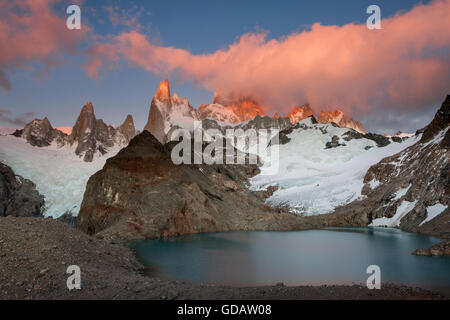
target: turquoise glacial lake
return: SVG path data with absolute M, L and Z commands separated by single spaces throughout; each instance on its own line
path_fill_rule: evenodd
M 146 266 L 148 275 L 169 279 L 236 286 L 249 286 L 272 285 L 282 281 L 285 285 L 321 285 L 365 283 L 370 274 L 366 273 L 368 265 L 376 265 L 380 267 L 382 284 L 387 282 L 421 287 L 450 293 L 450 257 L 422 257 L 411 255 L 414 249 L 428 247 L 441 241 L 437 238 L 385 228 L 326 228 L 328 229 L 287 232 L 244 232 L 210 233 L 183 236 L 166 239 L 135 241 L 131 245 L 140 259 Z

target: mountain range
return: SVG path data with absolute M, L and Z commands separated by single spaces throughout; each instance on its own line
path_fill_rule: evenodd
M 250 98 L 224 99 L 217 92 L 212 104 L 194 109 L 187 99 L 171 93 L 168 80 L 162 82 L 152 100 L 147 123 L 142 133 L 137 132 L 130 114 L 119 128 L 109 125 L 96 117 L 92 103 L 84 105 L 74 126 L 66 133 L 52 126 L 47 118 L 34 120 L 10 136 L 0 136 L 0 160 L 4 165 L 4 177 L 16 177 L 17 183 L 3 187 L 20 200 L 27 192 L 20 191 L 21 185 L 33 195 L 30 212 L 56 217 L 79 214 L 78 225 L 85 232 L 112 239 L 132 239 L 211 231 L 248 230 L 296 230 L 326 225 L 391 226 L 447 237 L 448 193 L 448 156 L 449 96 L 445 101 L 431 124 L 413 135 L 399 132 L 390 137 L 366 132 L 361 125 L 340 111 L 322 112 L 316 119 L 309 105 L 298 106 L 286 117 L 264 115 L 257 102 Z M 263 146 L 268 150 L 279 148 L 279 162 L 269 163 L 261 159 L 258 165 L 173 165 L 169 155 L 174 145 L 170 134 L 177 128 L 193 129 L 193 121 L 202 121 L 203 129 L 214 128 L 222 132 L 229 128 L 279 130 L 279 143 Z M 239 152 L 248 153 L 248 145 L 234 145 Z M 266 175 L 273 165 L 277 167 L 276 175 Z
M 202 105 L 197 109 L 192 106 L 186 98 L 180 97 L 175 93 L 172 97 L 168 80 L 164 80 L 160 85 L 150 105 L 150 110 L 147 123 L 144 129 L 152 133 L 160 142 L 164 143 L 170 141 L 169 134 L 173 129 L 182 128 L 193 130 L 193 125 L 194 121 L 213 120 L 219 124 L 232 125 L 243 124 L 248 121 L 258 119 L 262 119 L 266 124 L 273 123 L 270 127 L 284 129 L 291 125 L 295 125 L 300 121 L 308 117 L 313 116 L 313 112 L 309 105 L 304 105 L 296 108 L 285 117 L 279 117 L 278 114 L 272 117 L 267 116 L 258 102 L 251 98 L 246 97 L 234 98 L 225 98 L 220 95 L 220 91 L 216 91 L 212 104 Z M 319 113 L 318 122 L 323 123 L 336 123 L 339 127 L 351 128 L 365 135 L 366 131 L 361 123 L 354 120 L 339 110 L 324 112 Z M 258 121 L 256 121 L 254 129 L 258 129 Z
M 272 117 L 265 115 L 260 105 L 253 99 L 244 97 L 235 99 L 221 97 L 220 90 L 216 92 L 212 104 L 202 105 L 196 110 L 187 99 L 171 93 L 168 80 L 163 80 L 152 100 L 147 123 L 143 129 L 150 132 L 161 142 L 167 142 L 169 133 L 177 128 L 184 128 L 192 130 L 194 121 L 205 121 L 205 129 L 212 127 L 221 129 L 225 126 L 244 127 L 249 120 L 254 122 L 249 126 L 256 129 L 263 128 L 270 128 L 285 129 L 314 114 L 309 105 L 297 107 L 285 117 L 279 117 L 277 113 Z M 54 128 L 48 119 L 34 119 L 22 129 L 13 129 L 1 127 L 0 134 L 5 135 L 11 134 L 23 138 L 32 146 L 47 147 L 54 143 L 59 147 L 67 145 L 76 146 L 75 153 L 89 163 L 97 153 L 104 156 L 113 145 L 126 145 L 136 133 L 132 115 L 128 115 L 123 124 L 117 128 L 106 124 L 95 116 L 93 104 L 89 101 L 83 108 L 74 126 Z M 320 112 L 317 122 L 325 124 L 335 122 L 339 127 L 351 128 L 365 135 L 366 131 L 360 122 L 354 120 L 339 110 L 324 112 Z

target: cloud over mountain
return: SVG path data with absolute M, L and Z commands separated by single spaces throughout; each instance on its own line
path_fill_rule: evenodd
M 265 33 L 248 33 L 226 48 L 210 54 L 193 54 L 187 50 L 153 44 L 146 35 L 136 30 L 123 32 L 90 48 L 90 62 L 86 68 L 91 77 L 96 78 L 107 60 L 117 63 L 121 58 L 160 77 L 173 73 L 185 80 L 192 80 L 209 89 L 221 88 L 223 92 L 257 97 L 270 110 L 289 110 L 295 104 L 307 102 L 317 110 L 339 106 L 345 112 L 363 114 L 376 107 L 382 110 L 409 108 L 431 105 L 440 101 L 450 86 L 450 21 L 447 16 L 450 11 L 450 0 L 436 0 L 426 5 L 419 5 L 408 11 L 382 20 L 382 30 L 368 30 L 365 24 L 348 24 L 341 26 L 315 24 L 308 30 L 278 39 L 269 39 Z

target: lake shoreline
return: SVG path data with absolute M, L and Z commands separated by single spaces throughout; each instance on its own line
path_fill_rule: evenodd
M 0 299 L 42 299 L 46 300 L 75 299 L 190 299 L 198 300 L 223 299 L 374 299 L 449 299 L 449 296 L 422 289 L 390 284 L 383 285 L 381 290 L 370 290 L 361 285 L 347 286 L 311 286 L 289 287 L 282 285 L 242 288 L 196 284 L 179 281 L 170 281 L 142 276 L 143 265 L 137 260 L 131 249 L 120 243 L 113 243 L 89 236 L 54 219 L 5 217 L 0 220 Z M 82 272 L 81 290 L 69 291 L 66 286 L 67 277 L 66 270 L 70 264 L 78 264 Z

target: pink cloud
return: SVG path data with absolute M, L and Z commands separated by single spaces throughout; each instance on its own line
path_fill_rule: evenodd
M 227 48 L 219 50 L 211 54 L 195 55 L 186 50 L 152 44 L 146 36 L 137 30 L 122 33 L 111 37 L 107 42 L 98 44 L 90 49 L 91 59 L 87 69 L 90 76 L 96 78 L 105 61 L 123 59 L 137 66 L 164 78 L 173 73 L 186 80 L 192 80 L 209 89 L 221 88 L 222 92 L 255 96 L 267 109 L 288 111 L 296 104 L 308 102 L 317 110 L 339 106 L 349 113 L 363 113 L 376 107 L 385 108 L 405 108 L 421 106 L 438 102 L 450 89 L 450 0 L 436 0 L 426 5 L 418 5 L 408 12 L 382 19 L 382 30 L 368 30 L 365 25 L 349 24 L 341 26 L 324 26 L 316 23 L 307 31 L 291 34 L 285 38 L 268 40 L 265 33 L 247 33 Z
M 51 9 L 57 0 L 19 0 L 17 1 L 0 1 L 0 88 L 9 91 L 12 87 L 6 74 L 21 67 L 32 69 L 31 64 L 37 62 L 43 64 L 46 69 L 59 63 L 63 54 L 72 54 L 77 53 L 77 47 L 82 40 L 85 34 L 89 32 L 89 28 L 84 24 L 81 31 L 75 30 L 68 30 L 66 27 L 65 15 L 58 15 Z

